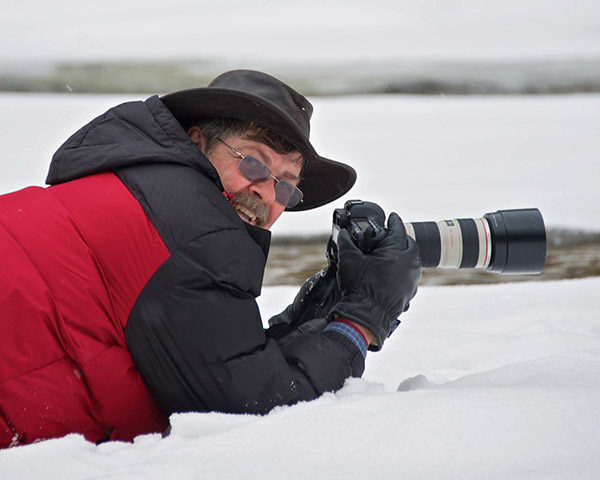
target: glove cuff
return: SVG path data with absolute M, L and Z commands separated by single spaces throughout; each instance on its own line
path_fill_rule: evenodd
M 347 321 L 337 320 L 328 324 L 324 331 L 326 332 L 330 331 L 340 333 L 349 339 L 360 352 L 364 360 L 366 356 L 368 346 L 368 342 L 363 333 L 354 325 Z
M 375 337 L 378 344 L 369 346 L 369 350 L 374 351 L 380 351 L 385 340 L 389 335 L 391 327 L 396 319 L 390 315 L 385 309 L 373 302 L 371 298 L 360 294 L 356 294 L 351 297 L 345 297 L 333 307 L 332 313 L 340 317 L 354 322 L 367 328 Z

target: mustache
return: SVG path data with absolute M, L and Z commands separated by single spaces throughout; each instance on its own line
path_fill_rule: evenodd
M 234 195 L 234 203 L 238 204 L 251 211 L 256 217 L 256 225 L 260 227 L 266 225 L 269 213 L 269 207 L 263 203 L 259 201 L 253 196 L 243 192 L 235 192 Z

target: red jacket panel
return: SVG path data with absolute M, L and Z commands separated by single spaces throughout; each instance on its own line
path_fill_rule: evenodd
M 139 293 L 159 266 L 168 258 L 169 253 L 138 203 L 113 173 L 103 173 L 46 188 L 33 187 L 0 197 L 0 247 L 3 269 L 0 279 L 0 331 L 0 447 L 71 433 L 74 426 L 92 442 L 108 438 L 129 440 L 139 433 L 163 430 L 169 424 L 148 391 L 135 367 L 125 342 L 124 329 L 129 313 Z

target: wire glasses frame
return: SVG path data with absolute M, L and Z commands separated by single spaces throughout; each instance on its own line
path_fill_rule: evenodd
M 240 172 L 245 178 L 253 183 L 261 183 L 273 178 L 275 181 L 275 187 L 276 201 L 287 208 L 291 208 L 299 204 L 303 198 L 303 193 L 295 186 L 287 181 L 279 179 L 272 175 L 272 172 L 268 165 L 255 157 L 243 154 L 217 137 L 217 140 L 231 150 L 234 154 L 240 158 L 240 162 L 238 164 L 238 168 Z

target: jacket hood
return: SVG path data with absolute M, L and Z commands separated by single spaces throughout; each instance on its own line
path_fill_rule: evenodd
M 143 102 L 139 101 L 125 103 L 112 108 L 77 131 L 54 153 L 46 180 L 47 184 L 52 185 L 69 181 L 85 176 L 142 163 L 176 163 L 190 166 L 201 171 L 215 183 L 222 191 L 222 185 L 215 169 L 209 161 L 189 138 L 179 123 L 156 95 Z

